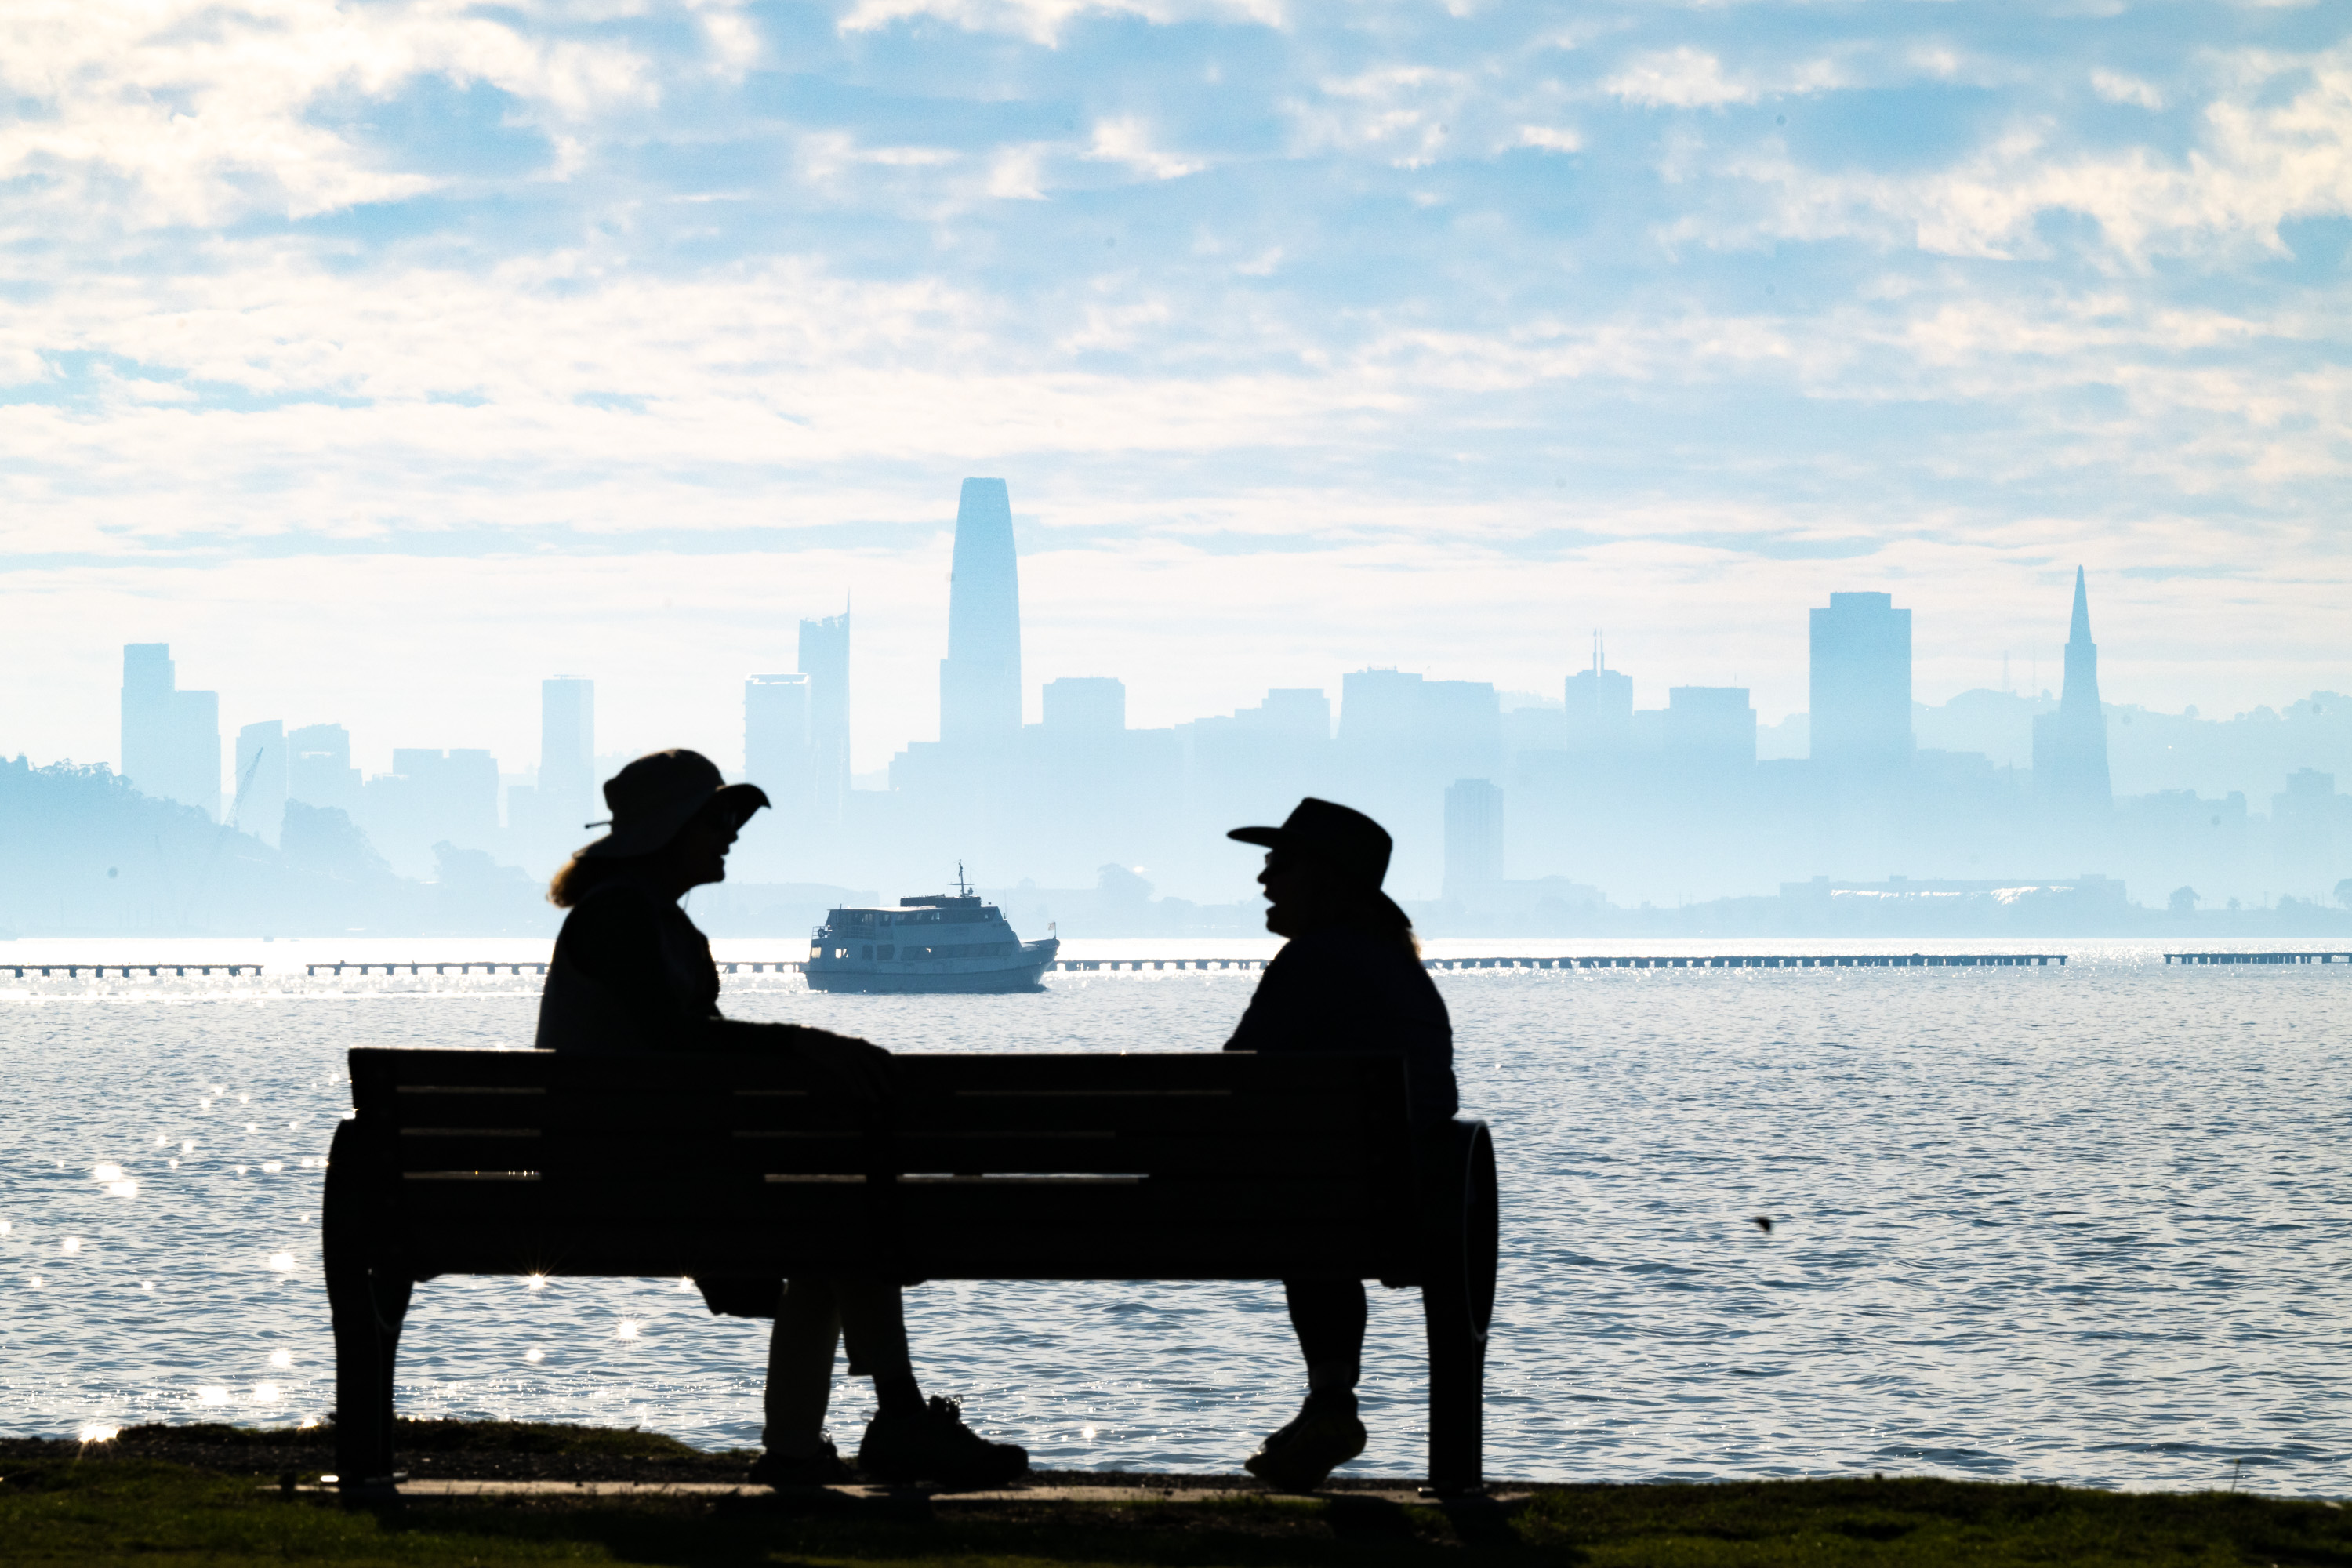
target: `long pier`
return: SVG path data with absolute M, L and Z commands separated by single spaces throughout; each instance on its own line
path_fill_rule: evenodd
M 1746 969 L 1920 967 L 2063 967 L 2067 956 L 2049 953 L 1826 954 L 1504 956 L 1423 959 L 1427 970 Z M 303 963 L 305 977 L 383 974 L 546 973 L 545 961 L 320 961 Z M 261 974 L 265 966 L 258 963 L 0 963 L 17 978 L 62 973 L 69 977 L 142 974 Z M 1262 957 L 1195 958 L 1059 959 L 1047 967 L 1061 973 L 1167 971 L 1262 971 L 1271 960 Z M 2352 963 L 2352 953 L 2262 953 L 2166 954 L 2167 963 Z M 723 973 L 798 973 L 805 967 L 803 961 L 738 961 L 719 962 Z
M 2290 952 L 2165 953 L 2166 964 L 2296 964 L 2344 963 L 2352 963 L 2352 952 Z
M 1423 967 L 1433 971 L 1486 969 L 1700 969 L 1743 968 L 2064 966 L 2064 954 L 1820 954 L 1514 957 L 1424 958 Z M 1053 967 L 1061 971 L 1263 968 L 1269 960 L 1252 958 L 1222 960 L 1092 959 L 1056 961 Z
M 348 972 L 362 975 L 374 972 L 391 974 L 404 972 L 414 974 L 426 972 L 440 974 L 454 971 L 462 975 L 477 968 L 493 975 L 503 969 L 514 974 L 531 973 L 543 974 L 548 967 L 545 962 L 414 961 L 396 963 L 352 963 L 337 961 L 305 963 L 306 977 L 315 976 L 323 972 L 338 977 Z
M 235 977 L 248 972 L 258 974 L 263 965 L 250 963 L 0 963 L 0 969 L 9 970 L 18 979 L 35 972 L 45 978 L 60 970 L 72 979 L 86 970 L 95 977 L 101 977 L 111 970 L 127 979 L 134 972 L 154 976 L 168 973 L 181 977 L 193 971 L 207 977 L 218 969 Z

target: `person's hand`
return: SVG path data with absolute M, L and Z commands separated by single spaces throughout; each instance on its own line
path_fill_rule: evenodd
M 838 1091 L 861 1101 L 874 1102 L 887 1099 L 892 1090 L 891 1053 L 865 1040 L 816 1029 L 804 1029 L 799 1032 L 793 1045 L 799 1058 L 818 1069 Z

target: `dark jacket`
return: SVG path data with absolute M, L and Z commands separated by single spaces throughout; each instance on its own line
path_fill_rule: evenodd
M 1423 1124 L 1454 1117 L 1458 1108 L 1449 1016 L 1442 997 L 1419 960 L 1398 941 L 1344 928 L 1328 928 L 1290 940 L 1269 964 L 1225 1050 L 1264 1052 L 1391 1052 L 1405 1058 L 1412 1120 Z
M 674 1051 L 772 1050 L 783 1047 L 802 1026 L 725 1019 L 719 1012 L 719 978 L 706 938 L 677 904 L 631 882 L 614 882 L 597 888 L 571 910 L 559 932 L 542 994 L 535 1044 L 541 1049 L 605 1054 Z M 712 1313 L 747 1317 L 772 1317 L 784 1284 L 780 1279 L 698 1277 L 696 1282 Z
M 536 1041 L 537 1048 L 610 1054 L 667 1050 L 709 1051 L 779 1048 L 786 1043 L 780 1034 L 799 1026 L 727 1020 L 719 1012 L 719 978 L 706 938 L 677 904 L 629 881 L 598 887 L 571 910 L 559 932 L 541 999 Z

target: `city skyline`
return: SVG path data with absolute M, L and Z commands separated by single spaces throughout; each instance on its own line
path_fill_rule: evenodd
M 1040 722 L 1017 723 L 1024 639 L 1004 481 L 972 479 L 961 489 L 957 591 L 949 607 L 939 736 L 907 738 L 883 778 L 845 776 L 857 654 L 849 614 L 799 623 L 800 671 L 748 675 L 740 684 L 740 751 L 707 748 L 766 787 L 778 810 L 738 858 L 741 879 L 787 883 L 909 874 L 925 859 L 974 853 L 1006 867 L 1072 869 L 1142 856 L 1192 889 L 1229 878 L 1196 843 L 1219 816 L 1260 815 L 1297 792 L 1348 799 L 1392 826 L 1399 883 L 1489 909 L 1607 897 L 1586 875 L 1625 889 L 1696 875 L 1720 896 L 1749 882 L 1846 877 L 1877 856 L 1912 857 L 1949 880 L 1990 853 L 2158 870 L 2193 865 L 2215 886 L 2263 872 L 2245 838 L 2267 795 L 2301 860 L 2288 874 L 2323 878 L 2352 826 L 2332 773 L 2352 769 L 2352 748 L 2308 726 L 2250 747 L 2216 742 L 2220 725 L 2101 703 L 2086 572 L 2074 573 L 2061 691 L 2053 698 L 1973 689 L 1940 709 L 1915 700 L 1913 612 L 1883 591 L 1833 590 L 1807 611 L 1811 712 L 1761 729 L 1747 688 L 1681 685 L 1644 708 L 1594 631 L 1589 668 L 1563 675 L 1559 697 L 1374 666 L 1342 674 L 1336 708 L 1326 689 L 1269 689 L 1262 702 L 1162 727 L 1130 723 L 1126 682 L 1107 673 L 1040 681 Z M 505 771 L 482 749 L 395 748 L 392 771 L 367 775 L 351 764 L 351 731 L 340 724 L 249 724 L 238 731 L 233 795 L 238 825 L 270 839 L 258 803 L 283 799 L 288 835 L 328 805 L 401 875 L 436 881 L 449 853 L 478 853 L 544 876 L 601 808 L 594 784 L 629 753 L 600 747 L 594 679 L 571 675 L 541 681 L 541 754 Z M 216 693 L 174 691 L 169 646 L 124 647 L 121 737 L 184 792 L 202 795 L 193 759 L 218 743 L 192 722 L 218 710 Z M 2125 748 L 2122 788 L 2109 767 L 2110 714 L 2128 736 L 2137 713 L 2169 739 Z M 2289 710 L 2316 721 L 2337 698 L 2321 692 Z
M 1810 711 L 1805 626 L 1782 605 L 1759 610 L 1757 640 L 1734 642 L 1720 624 L 1703 628 L 1717 647 L 1702 664 L 1680 647 L 1675 625 L 1599 619 L 1603 606 L 1586 605 L 1583 622 L 1556 627 L 1549 664 L 1530 657 L 1486 660 L 1454 639 L 1405 639 L 1391 649 L 1360 634 L 1318 669 L 1297 651 L 1258 674 L 1247 668 L 1261 647 L 1280 655 L 1288 638 L 1252 637 L 1246 627 L 1204 639 L 1200 661 L 1151 664 L 1140 640 L 1106 614 L 1082 636 L 1034 608 L 1034 558 L 1024 552 L 1023 721 L 1038 722 L 1042 685 L 1060 676 L 1126 671 L 1131 724 L 1153 728 L 1252 704 L 1274 688 L 1336 685 L 1349 668 L 1420 668 L 1434 679 L 1489 679 L 1502 690 L 1553 694 L 1561 675 L 1580 668 L 1596 621 L 1612 643 L 1611 666 L 1633 676 L 1636 706 L 1663 707 L 1674 685 L 1744 686 L 1766 727 Z M 534 755 L 541 717 L 532 693 L 540 670 L 583 663 L 593 654 L 541 656 L 509 626 L 489 628 L 490 652 L 436 689 L 354 648 L 347 661 L 261 659 L 242 686 L 227 673 L 247 661 L 245 630 L 231 631 L 226 647 L 156 636 L 155 625 L 187 621 L 188 606 L 144 616 L 122 640 L 168 642 L 193 683 L 222 692 L 224 729 L 292 713 L 364 710 L 383 716 L 353 736 L 366 771 L 386 771 L 394 731 L 512 757 Z M 689 743 L 714 755 L 740 754 L 740 707 L 730 681 L 795 663 L 795 625 L 845 592 L 823 587 L 755 614 L 739 603 L 719 616 L 697 613 L 673 595 L 651 620 L 675 626 L 648 659 L 632 653 L 602 676 L 608 755 Z M 2076 563 L 2018 572 L 2011 598 L 1937 611 L 1899 591 L 1921 626 L 1912 675 L 1919 700 L 1932 707 L 1975 689 L 2061 693 L 2068 633 L 2065 617 L 2032 614 L 2012 600 L 2070 592 Z M 913 555 L 896 574 L 906 583 L 935 576 L 939 592 L 918 601 L 929 616 L 859 600 L 861 688 L 850 773 L 873 775 L 907 740 L 938 734 L 940 662 L 946 653 L 953 523 L 950 517 L 934 544 Z M 5 714 L 7 752 L 120 763 L 113 722 L 89 709 L 93 699 L 113 708 L 120 644 L 100 652 L 79 641 L 48 649 L 43 663 L 52 678 Z M 2285 704 L 2313 690 L 2352 685 L 2352 660 L 2298 687 L 2245 686 L 2244 699 L 2216 702 L 2198 687 L 2169 684 L 2178 664 L 2147 660 L 2131 640 L 2134 578 L 2102 580 L 2100 615 L 2108 647 L 2100 683 L 2110 703 L 2222 716 Z M 1807 605 L 1852 589 L 1855 574 L 1809 566 L 1790 589 Z M 1987 619 L 2031 632 L 2004 647 L 1956 647 Z M 714 679 L 709 668 L 734 650 L 747 650 L 739 674 Z M 484 684 L 479 671 L 520 660 L 516 681 Z M 1195 708 L 1183 694 L 1213 685 L 1215 694 Z M 1215 682 L 1202 680 L 1197 662 L 1219 666 Z M 740 600 L 746 586 L 730 582 L 718 591 Z M 69 684 L 77 678 L 99 683 L 85 694 Z M 478 624 L 453 634 L 479 639 Z M 2212 666 L 2235 662 L 2216 647 Z M 50 723 L 27 709 L 53 708 Z
M 616 679 L 605 678 L 606 700 L 599 710 L 611 743 L 595 747 L 598 757 L 629 756 L 671 745 L 688 745 L 726 762 L 740 763 L 743 754 L 740 682 L 760 672 L 749 669 L 733 678 L 735 690 L 715 690 L 729 680 L 704 671 L 669 695 L 665 709 L 675 716 L 667 729 L 649 728 L 642 709 L 624 705 L 620 723 L 614 723 L 613 696 L 619 693 L 625 705 L 635 693 L 626 670 Z M 891 639 L 877 649 L 878 632 L 864 631 L 857 655 L 862 666 L 876 664 L 898 670 L 929 663 L 933 698 L 928 731 L 892 733 L 886 715 L 922 710 L 906 700 L 867 698 L 854 707 L 859 721 L 850 726 L 836 707 L 833 732 L 847 731 L 855 750 L 842 772 L 871 780 L 909 742 L 940 736 L 938 694 L 943 676 L 952 605 L 941 595 L 939 622 L 929 635 L 940 652 L 926 662 L 920 656 L 890 658 L 887 648 L 906 647 L 905 639 Z M 1737 688 L 1749 692 L 1759 726 L 1767 731 L 1792 722 L 1802 727 L 1814 707 L 1805 688 L 1814 678 L 1814 654 L 1794 616 L 1783 617 L 1800 651 L 1797 697 L 1774 709 L 1759 689 L 1727 679 L 1704 683 L 1680 681 L 1643 668 L 1625 668 L 1632 660 L 1612 652 L 1606 675 L 1627 681 L 1626 689 L 1614 695 L 1628 709 L 1665 710 L 1675 687 Z M 2071 616 L 2063 624 L 2063 633 L 2022 650 L 2003 650 L 1986 660 L 1988 679 L 1916 696 L 1917 705 L 1933 708 L 1970 691 L 2007 691 L 2024 697 L 2062 698 L 2074 626 Z M 1044 687 L 1064 677 L 1108 674 L 1123 682 L 1130 728 L 1163 728 L 1205 716 L 1200 712 L 1179 712 L 1171 709 L 1161 670 L 1141 680 L 1114 656 L 1096 657 L 1067 671 L 1023 677 L 1015 668 L 1024 724 L 1041 722 Z M 498 706 L 523 710 L 519 721 L 504 720 L 499 729 L 505 741 L 465 749 L 489 752 L 500 758 L 501 773 L 512 779 L 537 769 L 545 713 L 530 697 L 542 677 L 520 673 Z M 1413 671 L 1433 679 L 1484 679 L 1505 695 L 1552 704 L 1561 700 L 1561 678 L 1574 679 L 1584 665 L 1524 676 L 1525 682 L 1478 674 L 1474 659 L 1458 656 L 1445 664 Z M 2217 719 L 2281 707 L 2307 696 L 2307 691 L 2277 691 L 2238 709 L 2208 711 L 2195 702 L 2168 703 L 2160 692 L 2154 701 L 2115 693 L 2112 659 L 2097 681 L 2109 705 Z M 390 734 L 382 721 L 359 723 L 327 717 L 311 722 L 343 723 L 351 735 L 352 755 L 365 774 L 394 772 L 389 754 L 407 742 Z M 423 722 L 408 740 L 436 739 L 447 745 L 462 719 L 450 719 L 480 702 L 486 684 L 478 668 L 451 692 L 448 704 L 428 704 L 426 710 L 446 717 Z M 789 639 L 780 631 L 767 639 L 778 647 L 793 646 L 797 653 L 770 660 L 772 668 L 807 660 L 811 636 L 845 634 L 847 616 L 804 618 L 788 612 L 777 616 L 778 625 L 799 628 Z M 231 688 L 219 691 L 222 732 L 227 736 L 257 721 L 268 705 Z M 1613 637 L 1621 649 L 1630 641 L 1638 649 L 1659 640 L 1658 628 L 1620 626 L 1572 634 L 1597 643 Z M 1209 712 L 1230 712 L 1263 700 L 1268 691 L 1284 689 L 1286 682 L 1262 678 L 1244 680 L 1235 700 Z M 117 734 L 105 753 L 58 752 L 48 758 L 106 763 L 123 772 L 118 726 Z M 1881 591 L 1825 587 L 1815 596 L 1835 602 L 1862 599 L 1889 602 L 1892 596 Z M 1015 658 L 1034 669 L 1043 662 L 1024 650 L 1032 633 L 1015 601 L 1013 614 L 1019 628 Z M 0 740 L 0 752 L 44 757 L 21 729 Z M 1408 668 L 1408 660 L 1374 656 L 1352 667 L 1361 670 Z M 1307 689 L 1323 688 L 1337 699 L 1345 668 L 1328 671 Z M 2036 584 L 2047 575 L 2073 589 L 2084 569 L 2076 565 L 2056 574 L 2033 573 Z M 1729 663 L 1769 668 L 1779 661 L 1753 649 L 1744 660 L 1735 655 Z M 1809 751 L 1790 751 L 1784 743 L 1767 742 L 1765 755 L 1807 755 Z M 175 648 L 171 660 L 176 667 L 193 651 L 181 645 L 158 643 L 145 646 Z M 322 706 L 336 711 L 361 710 L 347 699 L 328 698 Z M 883 679 L 869 672 L 859 677 L 868 691 Z M 1915 653 L 1910 659 L 1911 682 L 1916 687 L 1919 662 Z M 289 713 L 270 710 L 268 718 L 294 724 Z M 629 723 L 638 733 L 635 740 L 615 731 Z M 1814 618 L 1832 613 L 1816 605 L 1804 612 Z M 205 669 L 204 653 L 197 649 L 195 669 Z M 1907 621 L 1914 612 L 1908 604 L 1898 612 Z M 1439 674 L 1448 664 L 1464 674 Z M 109 696 L 122 689 L 118 674 Z M 362 678 L 353 687 L 364 691 L 370 683 Z M 478 722 L 465 738 L 481 735 Z M 2103 587 L 2102 621 L 2107 621 Z M 1922 623 L 1933 636 L 1933 621 Z M 2126 652 L 2124 668 L 2132 668 Z
M 1809 738 L 1801 750 L 1782 741 L 1759 751 L 1752 737 L 1746 742 L 1749 757 L 1801 757 L 1840 766 L 1882 766 L 1903 762 L 1913 746 L 1910 714 L 1934 707 L 1912 697 L 1911 611 L 1880 591 L 1832 591 L 1828 606 L 1810 607 L 1809 705 L 1780 716 L 1769 728 L 1796 728 Z M 825 760 L 810 777 L 789 785 L 835 791 L 847 787 L 849 740 L 852 729 L 850 616 L 798 621 L 798 671 L 745 676 L 738 745 L 697 747 L 752 769 L 754 756 L 776 757 L 778 739 L 757 738 L 773 708 L 775 685 L 793 686 L 790 744 L 823 749 Z M 894 757 L 913 741 L 985 738 L 1005 721 L 992 715 L 1020 695 L 1023 628 L 1010 561 L 988 555 L 1010 542 L 1000 534 L 1002 480 L 966 480 L 961 517 L 980 516 L 982 542 L 971 544 L 977 574 L 991 576 L 967 617 L 986 628 L 970 633 L 987 652 L 979 673 L 987 686 L 978 700 L 990 717 L 956 730 L 948 718 L 953 655 L 940 659 L 941 719 L 936 734 L 870 741 Z M 1748 688 L 1671 686 L 1645 709 L 1632 676 L 1604 662 L 1605 633 L 1594 629 L 1591 668 L 1568 671 L 1559 696 L 1485 681 L 1511 708 L 1559 708 L 1566 718 L 1566 749 L 1575 752 L 1662 744 L 1656 736 L 1636 742 L 1632 723 L 1636 711 L 1661 720 L 1687 701 L 1695 723 L 1700 704 L 1752 697 Z M 632 756 L 657 748 L 599 747 L 595 742 L 594 679 L 561 675 L 540 680 L 539 743 L 534 752 L 511 753 L 501 775 L 512 781 L 531 774 L 538 788 L 572 804 L 593 804 L 596 759 Z M 217 731 L 218 692 L 176 689 L 169 643 L 124 646 L 120 756 L 131 755 L 134 700 L 152 733 L 204 731 L 201 715 Z M 2072 692 L 2084 704 L 2074 716 L 2077 730 L 2101 710 L 2095 647 L 2089 641 L 2086 575 L 2077 567 L 2059 689 L 2011 684 L 1968 689 L 2056 701 Z M 1055 689 L 1113 685 L 1122 729 L 1166 728 L 1126 721 L 1129 691 L 1124 676 L 1041 678 L 1025 724 L 1051 721 Z M 264 735 L 282 740 L 282 719 L 247 724 L 240 729 L 227 799 L 239 805 L 253 784 L 247 766 Z M 149 777 L 170 781 L 163 793 L 229 820 L 192 779 L 194 764 L 173 758 L 150 766 Z M 350 727 L 327 720 L 308 728 L 337 731 L 338 769 L 352 767 Z M 1373 663 L 1343 677 L 1339 684 L 1400 670 L 1399 665 Z M 1411 671 L 1402 678 L 1449 687 L 1462 682 Z M 1829 733 L 1807 721 L 1825 708 L 1834 720 Z M 947 646 L 955 647 L 957 607 L 950 604 Z M 283 785 L 264 780 L 262 798 L 282 797 Z M 353 776 L 402 771 L 396 766 L 355 770 Z M 2026 757 L 2000 755 L 2001 766 L 2025 765 Z M 1751 705 L 1746 710 L 1751 732 L 1761 722 Z M 552 780 L 546 772 L 550 756 L 560 759 Z M 1281 695 L 1286 689 L 1267 686 L 1260 695 Z M 132 772 L 112 757 L 106 760 L 121 773 Z M 982 485 L 978 514 L 971 500 Z

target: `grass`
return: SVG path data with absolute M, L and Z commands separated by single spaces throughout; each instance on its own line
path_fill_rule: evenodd
M 1528 1564 L 2264 1564 L 2352 1566 L 2352 1514 L 2326 1503 L 2280 1501 L 2241 1492 L 2156 1495 L 1922 1479 L 1853 1479 L 1683 1486 L 1590 1486 L 1540 1489 L 1522 1503 L 1418 1507 L 1345 1495 L 1310 1500 L 1256 1497 L 1217 1502 L 961 1502 L 953 1499 L 599 1499 L 583 1496 L 409 1501 L 390 1507 L 345 1506 L 331 1494 L 284 1494 L 254 1477 L 118 1453 L 112 1458 L 14 1458 L 0 1480 L 0 1559 L 20 1563 L 262 1564 L 747 1563 L 849 1568 L 1223 1568 L 1487 1560 Z M 475 1441 L 667 1444 L 649 1434 L 473 1434 Z

